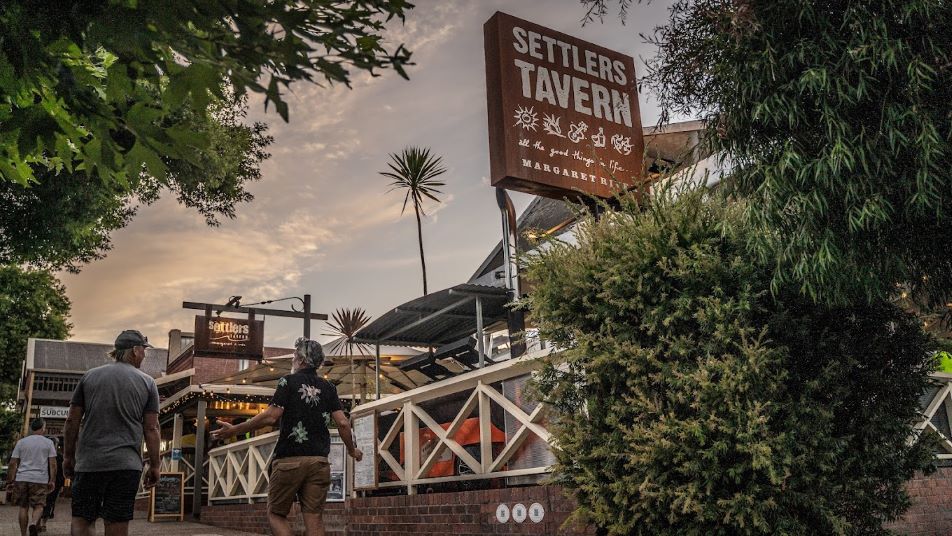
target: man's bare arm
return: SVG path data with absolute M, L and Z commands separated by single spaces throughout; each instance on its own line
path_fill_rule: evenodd
M 6 483 L 8 487 L 13 484 L 18 468 L 19 462 L 19 458 L 11 458 L 8 468 L 7 479 Z
M 71 477 L 74 469 L 76 445 L 78 437 L 80 426 L 84 413 L 84 408 L 81 406 L 71 405 L 64 429 L 64 475 Z
M 222 422 L 220 428 L 211 433 L 212 437 L 219 440 L 253 431 L 266 426 L 272 426 L 280 420 L 284 410 L 282 408 L 272 405 L 251 419 L 238 425 L 232 425 Z
M 153 467 L 160 467 L 160 427 L 157 413 L 146 413 L 144 416 L 143 429 L 147 449 L 149 464 Z
M 347 449 L 350 455 L 359 461 L 362 457 L 362 453 L 357 448 L 353 437 L 350 422 L 342 410 L 336 410 L 331 415 L 337 425 L 339 434 Z
M 51 491 L 55 488 L 57 469 L 57 461 L 55 457 L 48 458 L 49 466 L 49 483 L 48 481 L 49 490 Z

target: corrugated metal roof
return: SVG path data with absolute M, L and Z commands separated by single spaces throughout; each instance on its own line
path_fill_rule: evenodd
M 571 206 L 564 201 L 542 197 L 536 197 L 517 219 L 517 251 L 530 251 L 534 246 L 530 244 L 526 236 L 527 231 L 534 230 L 547 231 L 574 219 L 575 215 Z M 498 281 L 494 278 L 487 278 L 486 275 L 503 268 L 504 258 L 501 240 L 491 251 L 470 279 L 468 283 L 473 283 L 478 280 L 483 283 L 490 283 Z M 503 284 L 499 278 L 499 285 Z
M 94 343 L 40 339 L 35 339 L 33 359 L 34 370 L 46 370 L 73 371 L 77 373 L 83 373 L 94 368 L 114 361 L 107 354 L 115 348 L 112 344 Z M 140 369 L 154 378 L 161 377 L 165 370 L 168 350 L 157 348 L 146 349 L 146 357 Z
M 480 296 L 482 303 L 485 328 L 506 318 L 508 297 L 506 288 L 471 284 L 461 284 L 409 301 L 387 312 L 360 330 L 356 335 L 355 340 L 371 344 L 376 343 L 401 346 L 441 346 L 476 332 L 476 307 L 474 296 Z M 421 320 L 438 311 L 443 313 L 422 323 Z
M 353 355 L 343 337 L 339 337 L 322 345 L 325 356 L 332 357 L 371 356 L 375 355 L 375 350 L 374 346 L 364 343 L 356 343 L 352 345 Z M 382 356 L 413 356 L 422 352 L 405 346 L 381 345 L 380 351 Z

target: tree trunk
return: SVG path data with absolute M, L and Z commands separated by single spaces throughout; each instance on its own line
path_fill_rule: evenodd
M 427 282 L 426 269 L 423 244 L 422 239 L 422 226 L 419 207 L 418 203 L 414 203 L 414 207 L 415 211 L 418 229 L 418 240 L 420 252 L 420 257 L 422 270 L 423 288 L 423 295 L 427 295 Z

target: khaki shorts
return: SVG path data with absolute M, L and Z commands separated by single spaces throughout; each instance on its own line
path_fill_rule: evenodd
M 47 496 L 49 492 L 48 484 L 41 484 L 17 481 L 14 485 L 13 492 L 13 503 L 18 506 L 32 508 L 38 506 L 45 506 Z
M 279 458 L 272 463 L 268 491 L 268 507 L 270 512 L 282 516 L 287 516 L 290 512 L 292 504 L 296 495 L 301 504 L 301 512 L 311 514 L 318 514 L 323 511 L 330 482 L 330 468 L 327 458 L 314 456 Z

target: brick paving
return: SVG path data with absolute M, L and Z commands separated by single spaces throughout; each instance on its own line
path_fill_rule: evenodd
M 143 512 L 136 512 L 136 518 L 130 525 L 129 535 L 139 536 L 255 536 L 250 533 L 231 530 L 196 523 L 167 521 L 152 523 L 148 522 Z M 68 500 L 60 500 L 57 505 L 55 518 L 49 521 L 46 532 L 41 534 L 51 536 L 69 536 L 70 505 Z M 8 504 L 0 506 L 0 536 L 16 536 L 20 534 L 17 519 L 17 508 Z M 98 521 L 96 534 L 103 534 L 102 522 Z

